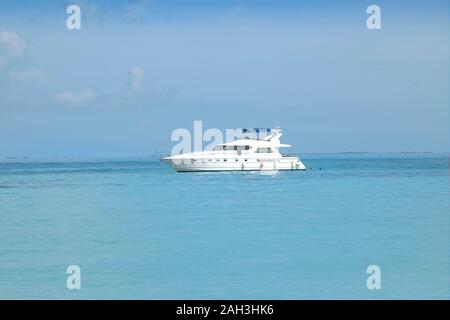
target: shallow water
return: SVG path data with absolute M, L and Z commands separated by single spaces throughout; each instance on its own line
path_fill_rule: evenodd
M 310 170 L 259 174 L 246 172 L 178 174 L 163 163 L 155 160 L 118 161 L 46 162 L 0 163 L 0 298 L 35 298 L 80 299 L 101 298 L 184 299 L 243 298 L 247 299 L 360 298 L 449 298 L 449 155 L 309 155 L 301 158 Z M 66 267 L 73 264 L 81 266 L 82 290 L 67 290 L 66 285 Z M 381 290 L 368 290 L 366 286 L 366 267 L 373 264 L 381 268 Z

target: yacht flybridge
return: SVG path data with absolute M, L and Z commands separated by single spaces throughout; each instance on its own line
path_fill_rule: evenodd
M 236 140 L 231 142 L 217 145 L 213 150 L 174 155 L 162 158 L 165 161 L 174 169 L 179 172 L 214 171 L 250 171 L 283 170 L 306 170 L 304 164 L 295 156 L 290 156 L 284 155 L 279 152 L 279 148 L 286 147 L 290 147 L 290 145 L 280 143 L 280 138 L 282 134 L 282 130 L 278 128 L 272 129 L 261 129 L 242 129 L 242 136 Z

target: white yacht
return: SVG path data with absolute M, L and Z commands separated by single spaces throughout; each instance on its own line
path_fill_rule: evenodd
M 282 132 L 280 128 L 272 129 L 242 129 L 243 136 L 235 141 L 217 145 L 212 151 L 203 151 L 174 155 L 162 158 L 166 162 L 174 169 L 178 172 L 219 171 L 255 171 L 278 170 L 306 170 L 304 164 L 295 156 L 282 155 L 278 148 L 287 147 L 291 145 L 279 143 Z M 266 135 L 260 134 L 265 131 Z

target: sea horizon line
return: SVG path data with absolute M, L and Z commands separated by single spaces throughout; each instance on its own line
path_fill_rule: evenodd
M 161 157 L 167 155 L 167 153 L 161 153 L 157 152 L 149 155 L 131 156 L 60 156 L 62 157 L 54 156 L 0 156 L 0 162 L 12 163 L 17 162 L 91 162 L 114 161 L 139 161 L 160 160 Z M 387 151 L 383 152 L 377 151 L 342 151 L 338 152 L 293 152 L 289 154 L 301 156 L 328 155 L 437 155 L 441 156 L 450 154 L 450 151 Z

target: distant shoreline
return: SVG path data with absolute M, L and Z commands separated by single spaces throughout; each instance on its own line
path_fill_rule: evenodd
M 301 153 L 306 155 L 309 154 L 313 155 L 318 154 L 368 154 L 447 154 L 450 152 L 441 152 L 421 151 L 405 151 L 385 152 L 377 152 L 351 151 L 346 151 L 342 152 L 311 152 Z

